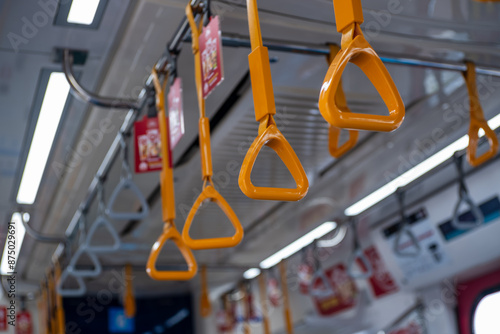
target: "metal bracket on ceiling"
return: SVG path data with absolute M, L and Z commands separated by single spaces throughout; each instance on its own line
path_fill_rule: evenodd
M 45 235 L 40 232 L 33 229 L 25 219 L 23 214 L 21 214 L 21 221 L 27 232 L 29 236 L 39 242 L 53 244 L 58 244 L 62 243 L 65 244 L 69 243 L 71 238 L 69 237 L 62 237 Z
M 82 87 L 75 77 L 72 67 L 74 62 L 74 57 L 70 49 L 65 49 L 63 52 L 63 71 L 70 86 L 72 94 L 78 98 L 88 103 L 90 103 L 99 107 L 115 109 L 138 110 L 142 106 L 139 100 L 105 97 L 100 96 L 89 91 Z

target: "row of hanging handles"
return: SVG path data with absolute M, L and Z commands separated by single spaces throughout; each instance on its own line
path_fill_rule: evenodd
M 168 77 L 153 70 L 153 75 L 162 143 L 162 151 L 164 158 L 161 180 L 163 210 L 164 232 L 154 246 L 147 265 L 147 271 L 154 279 L 190 279 L 196 274 L 197 266 L 191 250 L 222 248 L 232 247 L 240 243 L 243 237 L 243 229 L 238 218 L 228 203 L 215 188 L 212 181 L 213 174 L 210 139 L 210 123 L 205 114 L 205 103 L 202 90 L 199 39 L 204 23 L 203 17 L 196 23 L 191 5 L 185 7 L 192 34 L 192 50 L 194 55 L 196 87 L 200 115 L 199 122 L 199 138 L 203 189 L 190 211 L 181 234 L 175 227 L 175 205 L 173 183 L 173 169 L 170 152 L 168 119 L 165 110 L 165 93 Z M 405 107 L 392 78 L 379 57 L 365 39 L 360 26 L 363 22 L 361 0 L 340 1 L 334 1 L 337 29 L 342 35 L 341 48 L 330 46 L 329 69 L 320 92 L 319 107 L 321 114 L 330 125 L 329 150 L 334 157 L 341 157 L 355 146 L 359 135 L 359 130 L 388 132 L 396 130 L 404 121 Z M 259 125 L 258 135 L 245 156 L 238 180 L 239 185 L 244 194 L 253 199 L 262 200 L 297 201 L 305 196 L 309 187 L 306 174 L 293 149 L 278 128 L 273 117 L 276 113 L 268 49 L 263 45 L 256 0 L 247 0 L 248 17 L 252 52 L 249 56 L 249 64 L 254 100 L 255 118 Z M 464 74 L 469 92 L 471 104 L 471 124 L 469 132 L 470 143 L 467 153 L 468 161 L 475 167 L 494 157 L 498 149 L 498 139 L 487 123 L 479 102 L 475 80 L 475 69 L 473 63 L 467 63 L 467 70 Z M 389 116 L 352 113 L 349 109 L 342 87 L 341 76 L 348 62 L 352 62 L 363 70 L 381 96 L 389 110 Z M 264 145 L 272 148 L 286 165 L 297 185 L 295 189 L 285 188 L 256 187 L 251 181 L 251 175 L 257 156 Z M 195 215 L 202 204 L 207 201 L 214 202 L 223 210 L 236 231 L 232 237 L 195 240 L 189 234 Z M 188 270 L 181 272 L 161 272 L 156 270 L 155 263 L 164 244 L 169 240 L 174 241 L 188 263 Z M 490 143 L 490 150 L 478 158 L 476 153 L 480 129 L 484 130 Z M 340 146 L 341 129 L 349 129 L 349 140 Z M 401 233 L 410 235 L 405 228 Z M 164 77 L 161 84 L 160 76 Z
M 358 130 L 388 132 L 393 131 L 401 126 L 405 115 L 405 106 L 389 73 L 380 58 L 363 36 L 361 25 L 364 21 L 361 0 L 335 0 L 334 5 L 337 29 L 342 35 L 341 48 L 331 45 L 328 60 L 329 68 L 320 91 L 319 102 L 320 113 L 330 125 L 330 133 L 329 148 L 332 155 L 337 158 L 341 157 L 356 145 L 359 135 Z M 249 56 L 249 62 L 254 101 L 255 117 L 259 124 L 259 133 L 249 150 L 242 165 L 239 180 L 240 189 L 250 198 L 264 200 L 296 201 L 302 199 L 307 194 L 308 184 L 305 172 L 295 153 L 277 127 L 273 117 L 276 112 L 268 51 L 263 45 L 260 27 L 256 0 L 248 0 L 247 4 L 252 52 Z M 477 92 L 475 66 L 472 62 L 467 62 L 464 74 L 470 98 L 470 113 L 469 146 L 467 152 L 468 161 L 472 166 L 477 167 L 496 155 L 498 148 L 498 139 L 495 133 L 486 122 Z M 389 116 L 353 113 L 349 109 L 342 86 L 342 74 L 349 62 L 358 66 L 366 75 L 378 91 L 389 111 Z M 297 185 L 296 189 L 256 187 L 252 184 L 250 178 L 257 156 L 264 144 L 276 151 L 289 170 Z M 490 145 L 490 150 L 478 157 L 479 132 L 482 128 L 485 132 Z M 349 129 L 349 138 L 343 145 L 339 146 L 341 129 Z
M 116 252 L 123 249 L 134 249 L 135 245 L 122 243 L 118 233 L 108 217 L 114 220 L 129 221 L 145 219 L 149 214 L 149 206 L 146 199 L 138 187 L 133 181 L 128 154 L 128 147 L 125 134 L 120 135 L 120 144 L 122 155 L 122 164 L 120 181 L 113 191 L 107 203 L 105 203 L 104 186 L 103 180 L 99 179 L 97 186 L 97 217 L 87 232 L 86 212 L 82 212 L 79 221 L 79 240 L 78 247 L 75 253 L 71 255 L 71 251 L 68 245 L 67 255 L 69 262 L 65 269 L 60 273 L 55 280 L 55 290 L 58 298 L 67 297 L 79 297 L 84 295 L 87 291 L 84 279 L 97 277 L 101 275 L 103 270 L 97 255 Z M 130 318 L 136 315 L 136 304 L 132 280 L 133 276 L 131 264 L 124 266 L 123 277 L 124 284 L 122 298 L 125 315 Z M 142 210 L 125 212 L 115 210 L 114 206 L 118 201 L 120 194 L 127 190 L 135 194 L 137 200 Z M 104 245 L 95 245 L 93 241 L 104 229 L 109 235 Z M 78 269 L 79 260 L 85 255 L 92 263 L 92 269 Z M 77 288 L 67 288 L 63 287 L 72 279 L 77 284 Z
M 291 334 L 294 332 L 293 319 L 287 281 L 287 269 L 286 260 L 282 260 L 279 265 L 280 281 L 283 306 L 283 314 L 286 333 Z M 270 321 L 268 309 L 266 278 L 264 272 L 258 276 L 260 302 L 262 319 L 263 333 L 267 334 L 271 333 Z M 201 286 L 200 309 L 200 313 L 204 318 L 209 317 L 212 313 L 212 306 L 209 297 L 207 280 L 206 267 L 202 267 L 201 272 Z M 242 299 L 244 304 L 244 312 L 246 321 L 243 326 L 243 332 L 247 334 L 251 333 L 251 328 L 248 322 L 251 320 L 250 304 L 254 301 L 249 299 L 249 285 L 245 282 L 241 284 L 239 291 L 243 295 Z M 223 297 L 223 308 L 227 316 L 230 312 L 230 295 L 228 294 Z M 235 319 L 225 319 L 225 323 L 234 323 Z

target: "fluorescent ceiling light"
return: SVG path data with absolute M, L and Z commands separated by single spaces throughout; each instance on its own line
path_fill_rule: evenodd
M 296 253 L 316 240 L 322 237 L 332 231 L 337 227 L 337 223 L 333 222 L 326 222 L 321 225 L 315 229 L 287 246 L 273 255 L 269 257 L 260 263 L 260 268 L 267 269 L 273 267 L 284 259 L 285 259 Z
M 42 177 L 51 149 L 61 118 L 68 95 L 70 87 L 63 73 L 57 72 L 53 72 L 50 76 L 31 144 L 28 155 L 17 196 L 17 203 L 22 204 L 33 204 L 35 200 Z
M 398 177 L 349 207 L 345 211 L 345 215 L 350 216 L 355 216 L 361 213 L 393 194 L 400 187 L 404 187 L 444 162 L 453 156 L 455 152 L 466 148 L 469 144 L 469 138 L 467 134 L 435 154 Z M 500 125 L 500 114 L 490 120 L 488 123 L 491 128 L 496 130 Z M 480 137 L 484 135 L 484 131 L 482 129 L 478 132 Z
M 244 278 L 248 280 L 254 279 L 256 277 L 260 275 L 261 271 L 260 269 L 256 268 L 250 268 L 252 269 L 248 269 L 243 275 Z
M 12 234 L 7 233 L 4 249 L 0 265 L 0 274 L 4 275 L 8 275 L 15 271 L 15 268 L 24 238 L 26 231 L 21 219 L 21 213 L 16 212 L 12 216 L 11 221 L 15 224 L 10 226 L 14 226 L 14 233 Z M 9 235 L 13 235 L 12 239 L 9 238 Z M 8 264 L 10 260 L 11 264 Z M 9 240 L 11 241 L 9 244 Z
M 98 8 L 99 6 L 100 0 L 73 0 L 68 16 L 67 21 L 69 23 L 88 25 L 92 24 Z

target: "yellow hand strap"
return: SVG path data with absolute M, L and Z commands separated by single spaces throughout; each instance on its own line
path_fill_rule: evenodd
M 291 310 L 289 294 L 287 282 L 286 267 L 286 260 L 282 260 L 279 265 L 281 280 L 281 285 L 283 298 L 284 310 L 284 318 L 286 329 L 288 334 L 293 334 L 294 332 L 292 313 Z
M 467 158 L 472 167 L 478 167 L 495 156 L 498 150 L 499 142 L 495 132 L 490 127 L 485 119 L 483 110 L 481 106 L 476 83 L 476 74 L 475 65 L 471 62 L 466 62 L 467 69 L 464 74 L 470 99 L 470 117 L 469 140 L 469 145 L 467 151 Z M 479 142 L 479 129 L 483 129 L 488 140 L 490 149 L 481 156 L 477 157 L 477 150 Z
M 134 293 L 133 282 L 133 272 L 132 267 L 129 263 L 125 266 L 124 275 L 125 289 L 123 298 L 124 310 L 126 317 L 131 318 L 135 317 L 136 313 L 136 302 Z
M 249 292 L 247 287 L 245 283 L 243 281 L 240 286 L 240 291 L 243 295 L 242 301 L 243 303 L 243 311 L 244 315 L 243 326 L 243 333 L 245 334 L 249 334 L 251 333 L 250 320 L 251 316 L 250 307 Z
M 239 186 L 245 195 L 253 199 L 264 200 L 297 201 L 303 198 L 307 193 L 309 185 L 305 172 L 296 154 L 286 139 L 276 126 L 273 116 L 276 112 L 268 50 L 263 46 L 256 0 L 247 0 L 248 17 L 252 52 L 249 56 L 249 62 L 256 120 L 260 123 L 258 135 L 248 151 L 243 162 L 239 177 Z M 278 155 L 287 167 L 296 183 L 296 189 L 284 188 L 256 187 L 251 183 L 251 174 L 258 155 L 264 145 L 273 149 Z
M 207 275 L 207 271 L 206 266 L 202 266 L 200 274 L 201 274 L 201 291 L 200 306 L 200 310 L 202 317 L 209 317 L 212 311 L 212 307 L 209 296 L 208 288 Z
M 188 280 L 193 278 L 197 272 L 197 263 L 190 249 L 184 243 L 175 225 L 175 194 L 174 189 L 173 166 L 170 147 L 170 139 L 168 123 L 165 108 L 165 97 L 166 79 L 162 86 L 160 82 L 157 71 L 153 68 L 152 75 L 156 93 L 156 103 L 158 111 L 158 117 L 161 139 L 162 160 L 163 168 L 160 179 L 162 199 L 163 218 L 164 224 L 163 232 L 153 246 L 147 263 L 146 270 L 150 277 L 157 280 Z M 156 264 L 160 253 L 165 243 L 171 239 L 177 246 L 186 262 L 188 267 L 188 271 L 160 271 L 156 269 Z
M 62 333 L 61 334 L 65 333 L 65 315 L 63 303 L 63 299 L 61 295 L 57 293 L 55 287 L 60 279 L 61 275 L 61 269 L 58 261 L 55 263 L 54 274 L 54 282 L 53 286 L 55 297 L 55 304 L 56 308 L 55 312 L 56 320 L 56 328 L 58 329 L 58 333 Z
M 46 288 L 44 283 L 42 283 L 41 288 L 41 295 L 38 303 L 38 307 L 39 315 L 38 313 L 39 320 L 39 324 L 41 332 L 41 334 L 47 334 L 48 332 L 48 327 L 47 320 L 48 316 L 47 311 L 47 303 L 48 305 Z
M 259 275 L 259 289 L 260 297 L 261 309 L 263 320 L 262 324 L 263 326 L 263 330 L 264 334 L 271 334 L 269 316 L 268 307 L 266 279 L 264 273 L 261 273 L 261 275 Z
M 197 26 L 193 13 L 191 5 L 189 3 L 186 8 L 186 14 L 191 28 L 192 36 L 192 44 L 195 66 L 195 78 L 200 112 L 199 127 L 199 141 L 201 160 L 202 178 L 204 182 L 202 192 L 196 200 L 189 213 L 182 232 L 182 238 L 185 244 L 192 249 L 198 250 L 205 249 L 226 248 L 233 247 L 239 244 L 243 238 L 244 230 L 236 214 L 227 202 L 212 185 L 212 174 L 213 176 L 210 137 L 210 124 L 209 120 L 205 115 L 205 101 L 203 97 L 201 69 L 201 61 L 199 47 L 199 37 L 201 33 L 203 20 Z M 222 210 L 228 218 L 235 230 L 234 236 L 222 238 L 196 239 L 191 238 L 189 233 L 195 216 L 200 207 L 206 201 L 215 202 Z
M 341 133 L 341 129 L 334 126 L 330 124 L 329 133 L 329 150 L 331 155 L 337 159 L 341 157 L 353 148 L 356 144 L 359 136 L 359 132 L 355 130 L 349 130 L 349 140 L 341 146 L 339 146 L 340 137 Z M 342 81 L 340 81 L 337 91 L 336 96 L 336 104 L 341 107 L 344 112 L 350 112 L 342 85 Z M 340 49 L 337 45 L 331 44 L 329 46 L 330 50 L 330 54 L 327 58 L 328 64 L 331 64 L 338 53 Z
M 57 324 L 56 305 L 56 296 L 54 280 L 54 273 L 51 268 L 47 274 L 47 284 L 48 296 L 48 300 L 49 308 L 48 306 L 49 322 L 49 328 L 52 333 L 57 333 L 58 323 Z
M 403 122 L 405 114 L 405 107 L 398 91 L 389 73 L 379 57 L 364 37 L 360 27 L 363 20 L 361 0 L 334 0 L 337 30 L 342 33 L 342 49 L 331 63 L 320 92 L 319 107 L 321 113 L 327 122 L 336 127 L 349 129 L 388 132 L 396 130 Z M 389 111 L 389 116 L 354 113 L 349 112 L 336 98 L 338 89 L 341 83 L 341 76 L 349 62 L 353 63 L 363 71 L 375 87 L 385 103 Z

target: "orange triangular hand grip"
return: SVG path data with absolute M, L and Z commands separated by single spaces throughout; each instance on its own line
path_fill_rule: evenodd
M 499 144 L 498 138 L 495 132 L 490 127 L 485 119 L 483 110 L 480 101 L 476 83 L 476 78 L 475 65 L 470 62 L 466 62 L 467 70 L 464 74 L 470 99 L 470 117 L 469 140 L 469 145 L 467 151 L 467 158 L 472 167 L 478 167 L 495 156 L 498 150 Z M 488 140 L 490 149 L 482 155 L 477 158 L 477 150 L 479 142 L 479 129 L 483 129 Z
M 330 125 L 329 132 L 329 150 L 331 155 L 336 158 L 340 158 L 353 148 L 354 148 L 357 142 L 359 136 L 359 132 L 355 130 L 349 130 L 349 140 L 347 141 L 339 147 L 340 136 L 341 134 L 341 129 Z
M 309 185 L 307 177 L 301 164 L 293 149 L 283 135 L 274 124 L 271 124 L 257 137 L 249 149 L 246 155 L 241 168 L 239 176 L 239 185 L 244 194 L 250 198 L 261 200 L 298 201 L 304 197 L 307 193 Z M 288 169 L 296 183 L 296 188 L 281 188 L 259 187 L 254 186 L 251 181 L 251 174 L 258 155 L 264 145 L 270 147 L 277 153 Z
M 174 280 L 183 281 L 192 279 L 196 275 L 198 268 L 197 263 L 191 251 L 183 242 L 180 234 L 172 223 L 166 223 L 164 230 L 162 234 L 153 246 L 147 264 L 146 271 L 150 277 L 156 280 Z M 168 240 L 173 241 L 177 246 L 186 262 L 188 269 L 187 271 L 158 271 L 156 268 L 156 263 L 159 255 L 163 247 Z
M 247 9 L 252 52 L 249 56 L 249 65 L 253 95 L 256 120 L 260 123 L 259 134 L 248 151 L 242 165 L 239 177 L 239 185 L 243 193 L 250 198 L 262 200 L 297 201 L 303 198 L 307 193 L 309 185 L 305 172 L 297 156 L 274 122 L 273 117 L 276 111 L 268 49 L 263 46 L 256 0 L 247 0 Z M 278 154 L 289 170 L 297 185 L 296 189 L 261 187 L 255 187 L 251 181 L 251 175 L 257 156 L 264 145 L 271 147 Z
M 336 127 L 357 130 L 363 130 L 389 132 L 395 130 L 402 124 L 405 114 L 405 107 L 398 91 L 388 71 L 379 57 L 364 37 L 357 24 L 353 24 L 352 30 L 346 35 L 344 35 L 342 49 L 337 55 L 331 64 L 326 76 L 320 93 L 319 104 L 319 110 L 327 122 Z M 349 62 L 358 66 L 365 74 L 375 87 L 385 103 L 389 111 L 389 115 L 376 115 L 356 113 L 349 112 L 343 105 L 339 105 L 336 97 L 342 74 Z M 350 34 L 354 37 L 344 44 L 344 38 Z
M 205 249 L 226 248 L 233 247 L 239 244 L 243 238 L 244 232 L 243 228 L 236 214 L 227 202 L 217 191 L 212 185 L 207 185 L 198 197 L 190 211 L 184 226 L 182 234 L 182 238 L 185 245 L 192 249 L 197 250 Z M 194 218 L 198 210 L 204 201 L 208 200 L 214 202 L 219 206 L 228 218 L 235 229 L 234 235 L 230 237 L 206 239 L 201 239 L 195 240 L 190 237 L 189 232 Z
M 469 145 L 467 151 L 467 159 L 471 166 L 477 167 L 481 165 L 495 156 L 498 150 L 499 142 L 495 131 L 490 128 L 488 124 L 485 120 L 481 121 L 476 119 L 471 119 L 469 131 Z M 479 129 L 483 129 L 488 140 L 490 146 L 489 150 L 482 155 L 477 158 L 477 150 L 479 142 Z

